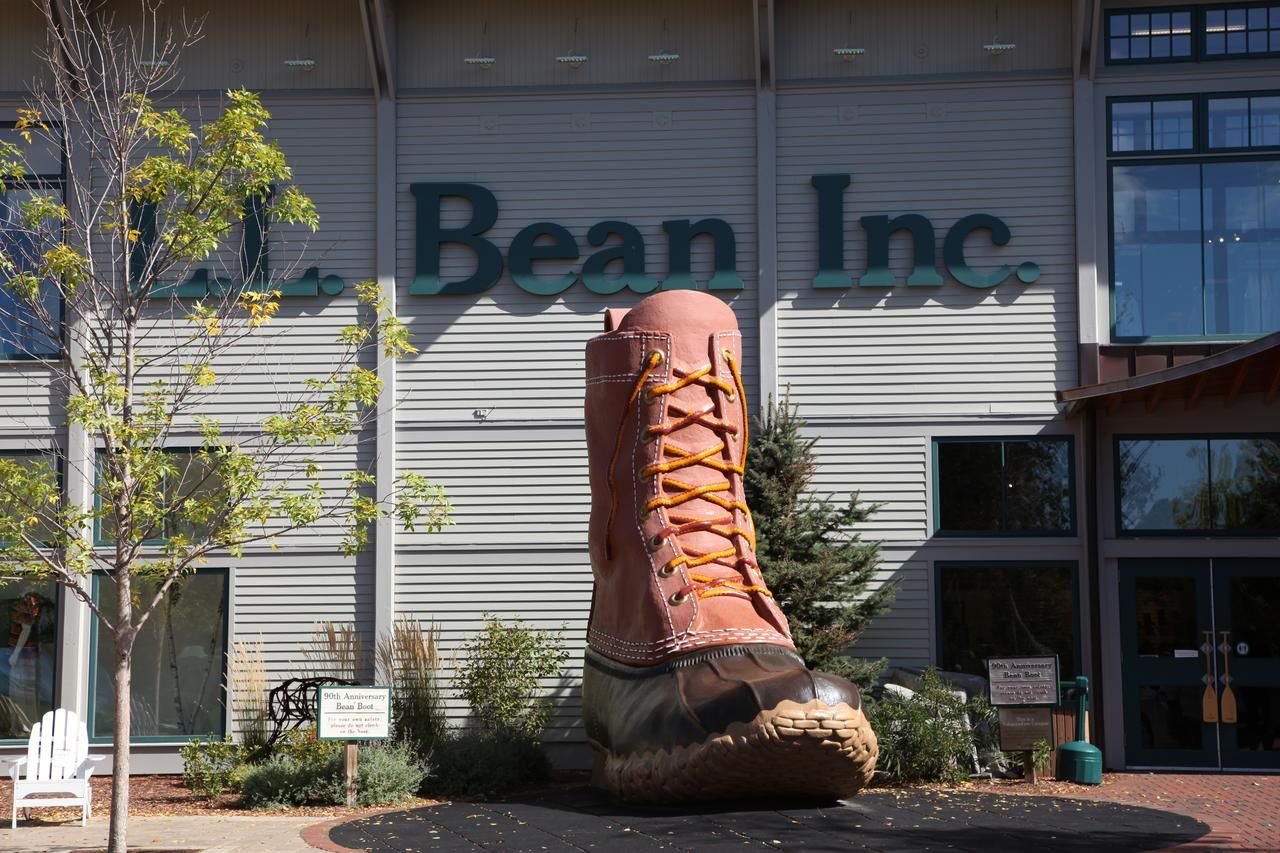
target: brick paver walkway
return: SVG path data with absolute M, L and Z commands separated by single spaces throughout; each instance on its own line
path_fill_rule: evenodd
M 1212 827 L 1211 835 L 1174 849 L 1181 853 L 1194 853 L 1198 851 L 1256 851 L 1260 853 L 1280 853 L 1280 775 L 1245 774 L 1107 773 L 1102 786 L 1093 788 L 1080 786 L 1067 796 L 1139 806 L 1187 815 Z M 1011 786 L 1007 791 L 1026 793 L 1024 786 Z

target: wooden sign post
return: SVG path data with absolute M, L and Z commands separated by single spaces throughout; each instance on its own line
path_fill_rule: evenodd
M 391 703 L 390 688 L 374 686 L 322 686 L 317 690 L 317 740 L 345 740 L 346 799 L 348 807 L 355 807 L 358 799 L 358 740 L 385 740 L 390 738 Z

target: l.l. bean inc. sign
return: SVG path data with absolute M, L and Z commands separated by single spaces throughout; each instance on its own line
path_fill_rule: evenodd
M 480 184 L 460 182 L 412 183 L 416 221 L 416 267 L 409 293 L 424 296 L 480 294 L 499 282 L 505 266 L 516 285 L 532 295 L 555 296 L 580 281 L 591 292 L 605 296 L 627 290 L 643 294 L 658 289 L 682 289 L 698 287 L 692 269 L 694 240 L 710 241 L 713 271 L 705 283 L 709 290 L 741 290 L 745 285 L 737 270 L 737 242 L 732 227 L 723 218 L 670 219 L 660 222 L 667 246 L 667 272 L 661 280 L 647 269 L 645 236 L 636 225 L 615 218 L 596 222 L 583 235 L 591 251 L 583 261 L 583 244 L 565 227 L 552 221 L 539 221 L 520 228 L 504 250 L 485 235 L 499 222 L 499 208 L 496 194 Z M 815 289 L 890 288 L 898 282 L 889 267 L 890 240 L 895 233 L 907 232 L 912 244 L 912 267 L 905 280 L 908 286 L 936 287 L 945 284 L 936 254 L 936 226 L 920 213 L 860 216 L 868 268 L 856 280 L 845 268 L 846 229 L 843 194 L 852 181 L 848 174 L 821 174 L 810 179 L 817 196 L 817 273 L 810 282 Z M 1028 284 L 1040 278 L 1039 264 L 1028 261 L 1014 267 L 1002 264 L 986 271 L 975 270 L 966 260 L 965 245 L 972 235 L 983 231 L 997 248 L 1010 242 L 1011 230 L 998 216 L 975 212 L 956 220 L 945 233 L 941 260 L 952 278 L 968 288 L 992 288 L 1013 276 Z M 261 209 L 246 210 L 241 262 L 244 285 L 216 278 L 207 269 L 196 270 L 188 279 L 153 291 L 156 296 L 199 297 L 222 294 L 237 286 L 254 287 L 267 280 L 268 240 Z M 335 296 L 344 291 L 345 281 L 311 266 L 298 278 L 279 285 L 283 296 Z M 465 278 L 445 281 L 441 267 L 443 249 L 458 244 L 475 255 L 475 269 Z M 460 199 L 470 207 L 466 223 L 445 226 L 443 214 L 446 199 Z M 557 275 L 541 274 L 535 265 L 547 260 L 570 268 Z

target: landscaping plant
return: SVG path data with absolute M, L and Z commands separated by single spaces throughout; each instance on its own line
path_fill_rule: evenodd
M 922 676 L 918 689 L 913 696 L 903 698 L 887 692 L 879 701 L 868 704 L 867 709 L 879 742 L 877 768 L 896 780 L 904 782 L 939 782 L 958 783 L 967 780 L 977 745 L 975 731 L 969 712 L 982 713 L 981 703 L 968 702 L 940 677 L 935 668 L 929 668 Z
M 770 400 L 761 417 L 752 419 L 744 479 L 746 497 L 756 529 L 756 554 L 767 584 L 787 617 L 795 646 L 810 668 L 838 674 L 866 688 L 883 667 L 884 661 L 864 662 L 847 656 L 848 648 L 873 618 L 886 610 L 895 593 L 895 583 L 876 583 L 874 577 L 879 561 L 879 542 L 863 542 L 854 527 L 868 520 L 879 506 L 863 504 L 855 492 L 842 506 L 811 491 L 817 460 L 813 449 L 817 439 L 803 437 L 804 421 L 786 398 L 780 403 Z
M 234 742 L 229 738 L 220 740 L 211 737 L 207 739 L 193 739 L 179 749 L 179 753 L 183 761 L 183 781 L 185 786 L 194 793 L 210 801 L 216 801 L 224 792 L 237 790 L 242 776 L 248 750 L 243 746 Z
M 406 616 L 396 621 L 389 636 L 381 638 L 376 650 L 377 667 L 383 678 L 389 679 L 392 689 L 393 734 L 397 740 L 409 745 L 417 754 L 428 759 L 447 730 L 447 719 L 438 682 L 440 660 L 438 648 L 438 631 L 434 627 L 424 628 Z

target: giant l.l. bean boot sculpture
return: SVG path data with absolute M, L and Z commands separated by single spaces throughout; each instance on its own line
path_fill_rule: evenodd
M 763 796 L 840 797 L 852 794 L 871 778 L 878 748 L 854 685 L 836 676 L 808 670 L 793 648 L 786 619 L 766 586 L 755 558 L 753 523 L 742 491 L 749 423 L 742 379 L 741 338 L 733 312 L 717 297 L 694 291 L 670 291 L 651 295 L 630 311 L 606 311 L 606 332 L 587 343 L 586 419 L 592 499 L 590 539 L 594 589 L 584 669 L 583 696 L 586 733 L 597 753 L 597 781 L 624 798 L 655 801 Z

